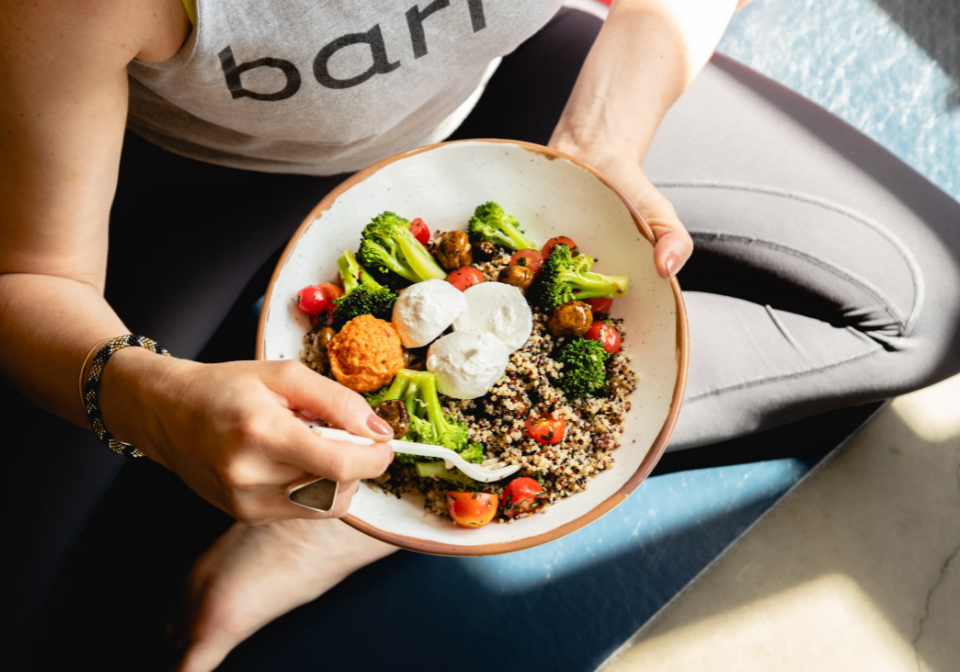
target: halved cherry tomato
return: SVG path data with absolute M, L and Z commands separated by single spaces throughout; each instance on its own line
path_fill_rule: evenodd
M 457 525 L 473 528 L 480 527 L 490 522 L 497 513 L 499 497 L 495 494 L 471 492 L 446 492 L 448 513 Z
M 448 282 L 461 291 L 464 291 L 470 287 L 485 281 L 483 273 L 477 269 L 471 266 L 465 266 L 450 273 L 446 278 Z
M 522 249 L 513 254 L 509 262 L 509 266 L 522 265 L 530 269 L 534 274 L 538 274 L 543 262 L 544 256 L 539 251 L 530 249 Z
M 544 260 L 548 257 L 554 245 L 558 244 L 562 244 L 570 247 L 572 256 L 577 256 L 579 252 L 577 245 L 572 239 L 564 236 L 550 238 L 542 249 L 542 253 Z
M 539 443 L 544 444 L 556 444 L 563 440 L 565 432 L 565 420 L 562 416 L 557 418 L 547 415 L 534 419 L 529 417 L 525 423 L 525 429 L 528 435 Z
M 320 285 L 305 287 L 298 292 L 295 302 L 300 311 L 309 315 L 318 315 L 333 308 L 333 300 L 340 297 L 344 291 L 339 286 L 329 283 L 321 283 Z
M 542 498 L 544 488 L 535 480 L 528 477 L 521 477 L 512 481 L 504 488 L 503 497 L 503 509 L 506 516 L 511 518 L 523 513 L 528 513 L 543 505 Z
M 594 314 L 601 313 L 609 313 L 612 307 L 613 299 L 611 298 L 604 298 L 601 297 L 597 298 L 587 299 L 585 302 L 591 306 L 591 309 Z
M 621 347 L 621 339 L 619 333 L 615 329 L 605 322 L 601 321 L 593 322 L 586 335 L 587 339 L 595 340 L 601 344 L 606 352 L 613 354 L 620 351 Z
M 430 232 L 424 221 L 420 218 L 416 218 L 410 222 L 410 231 L 421 244 L 426 245 L 430 239 Z

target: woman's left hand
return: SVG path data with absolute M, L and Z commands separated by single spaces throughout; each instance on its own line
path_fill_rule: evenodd
M 692 239 L 679 219 L 673 206 L 654 186 L 642 171 L 639 159 L 625 154 L 622 150 L 606 147 L 604 142 L 593 142 L 586 146 L 582 143 L 578 143 L 559 133 L 555 133 L 549 145 L 588 164 L 616 186 L 636 207 L 650 227 L 655 237 L 654 259 L 658 274 L 665 279 L 674 276 L 689 259 L 693 251 Z

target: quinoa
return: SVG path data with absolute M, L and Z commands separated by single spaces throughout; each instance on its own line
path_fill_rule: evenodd
M 317 350 L 314 346 L 314 337 L 317 333 L 317 329 L 313 329 L 304 335 L 302 340 L 303 348 L 299 354 L 300 361 L 313 370 L 320 374 L 328 377 L 332 377 L 330 369 L 329 360 L 324 347 L 322 352 Z
M 558 384 L 563 365 L 552 357 L 566 339 L 552 336 L 547 328 L 547 315 L 533 307 L 533 331 L 524 346 L 511 354 L 504 376 L 481 398 L 460 401 L 440 395 L 441 404 L 455 417 L 466 422 L 470 432 L 470 440 L 482 443 L 485 449 L 485 466 L 501 463 L 521 465 L 518 475 L 535 478 L 544 486 L 543 505 L 534 512 L 542 513 L 559 500 L 587 489 L 589 479 L 615 466 L 613 451 L 619 448 L 624 420 L 631 407 L 630 395 L 638 386 L 639 376 L 631 369 L 631 355 L 624 348 L 607 359 L 607 385 L 595 396 L 583 399 L 569 399 Z M 389 495 L 418 494 L 424 496 L 426 510 L 447 518 L 446 492 L 457 488 L 444 480 L 419 478 L 414 465 L 394 462 L 382 477 L 369 482 Z M 562 441 L 552 445 L 540 444 L 526 434 L 525 421 L 545 415 L 565 418 L 565 431 Z M 304 336 L 301 361 L 318 373 L 330 375 L 324 356 L 313 349 L 313 331 Z M 508 264 L 511 254 L 501 250 L 492 260 L 474 264 L 490 282 L 496 280 L 499 271 Z M 627 339 L 622 319 L 609 319 L 608 324 L 617 330 L 624 345 Z M 485 492 L 502 495 L 503 483 L 477 484 Z M 532 514 L 526 513 L 512 519 L 505 516 L 501 507 L 495 520 L 503 524 Z

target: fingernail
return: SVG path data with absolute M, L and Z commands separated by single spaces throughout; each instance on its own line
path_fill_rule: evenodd
M 306 410 L 301 410 L 300 415 L 303 419 L 310 420 L 316 420 L 317 416 L 310 412 Z
M 664 260 L 664 267 L 669 277 L 673 277 L 678 269 L 679 265 L 679 257 L 673 253 L 669 253 Z
M 387 422 L 375 414 L 371 414 L 368 418 L 367 425 L 371 430 L 378 434 L 390 436 L 393 436 L 393 430 Z

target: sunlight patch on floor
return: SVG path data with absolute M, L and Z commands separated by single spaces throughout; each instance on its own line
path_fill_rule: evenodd
M 930 387 L 896 399 L 892 405 L 893 409 L 917 435 L 928 441 L 941 442 L 960 436 L 960 375 Z
M 852 578 L 839 574 L 830 574 L 725 612 L 703 619 L 654 637 L 627 652 L 603 672 L 632 672 L 642 670 L 661 672 L 688 672 L 692 670 L 735 670 L 739 672 L 766 672 L 770 670 L 806 672 L 819 668 L 811 665 L 811 650 L 830 660 L 834 670 L 869 670 L 873 672 L 901 672 L 915 664 L 914 648 L 890 624 L 883 613 Z M 802 637 L 789 629 L 791 620 L 802 624 Z M 853 645 L 865 641 L 871 642 L 867 648 Z M 708 644 L 691 646 L 691 641 Z

